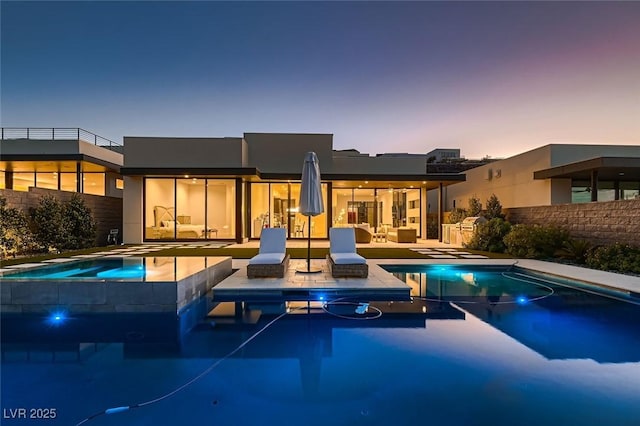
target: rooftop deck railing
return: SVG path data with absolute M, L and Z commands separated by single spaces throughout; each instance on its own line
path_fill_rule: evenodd
M 19 128 L 1 127 L 1 134 L 2 140 L 14 140 L 18 139 L 37 140 L 79 140 L 116 151 L 121 151 L 123 145 L 90 132 L 81 128 Z

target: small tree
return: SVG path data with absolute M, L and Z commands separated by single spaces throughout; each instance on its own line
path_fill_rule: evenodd
M 0 196 L 0 257 L 5 258 L 10 255 L 20 254 L 31 251 L 34 247 L 34 238 L 29 228 L 27 216 L 19 209 L 6 207 L 6 199 Z
M 63 207 L 56 197 L 46 195 L 41 198 L 38 206 L 32 209 L 31 215 L 33 230 L 36 242 L 45 250 L 52 249 L 60 250 L 65 247 L 66 239 L 66 235 L 63 211 Z
M 448 221 L 453 224 L 460 222 L 465 218 L 467 217 L 467 213 L 465 209 L 457 207 L 452 210 L 449 214 Z
M 488 200 L 487 198 L 485 214 L 484 215 L 487 220 L 492 220 L 490 219 L 497 218 L 504 219 L 505 217 L 502 211 L 502 206 L 496 195 L 492 194 Z
M 468 202 L 467 217 L 474 217 L 479 216 L 482 210 L 482 205 L 479 199 L 475 194 L 473 197 L 469 198 Z
M 94 245 L 96 236 L 96 223 L 92 216 L 92 212 L 86 205 L 84 201 L 79 194 L 74 193 L 70 200 L 64 204 L 62 213 L 64 218 L 65 236 L 64 249 L 78 249 L 90 247 Z

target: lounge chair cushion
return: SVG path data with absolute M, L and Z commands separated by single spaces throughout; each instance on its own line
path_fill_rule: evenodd
M 260 242 L 259 254 L 268 253 L 277 253 L 284 254 L 286 245 L 286 230 L 283 228 L 267 228 L 262 230 Z
M 262 253 L 253 257 L 249 260 L 249 264 L 255 265 L 256 264 L 281 264 L 284 259 L 286 253 Z
M 334 263 L 338 265 L 357 264 L 365 264 L 367 259 L 355 253 L 331 253 L 331 257 Z
M 355 254 L 356 248 L 355 232 L 353 228 L 330 228 L 330 254 L 341 253 L 351 253 Z

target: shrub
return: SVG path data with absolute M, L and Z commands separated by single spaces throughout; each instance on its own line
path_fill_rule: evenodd
M 585 264 L 588 254 L 592 246 L 590 242 L 585 240 L 575 239 L 570 239 L 565 241 L 562 247 L 556 252 L 556 256 L 563 258 L 568 259 L 578 264 Z
M 562 247 L 565 242 L 569 239 L 569 235 L 567 231 L 556 227 L 549 227 L 537 225 L 527 225 L 519 224 L 512 227 L 511 232 L 505 236 L 504 241 L 507 253 L 517 257 L 531 258 L 535 258 L 539 259 L 552 257 L 556 251 Z
M 500 218 L 495 217 L 487 222 L 479 224 L 475 230 L 471 240 L 466 244 L 463 245 L 469 249 L 503 253 L 505 250 L 504 238 L 511 230 L 511 224 Z
M 28 219 L 26 215 L 20 210 L 6 207 L 6 199 L 0 196 L 0 257 L 5 258 L 10 255 L 16 255 L 25 253 L 34 249 L 34 238 L 29 228 Z
M 96 238 L 96 223 L 92 216 L 91 210 L 85 205 L 84 201 L 79 195 L 74 193 L 70 200 L 64 204 L 62 213 L 64 218 L 65 238 L 63 249 L 76 249 L 87 248 L 93 246 Z
M 450 212 L 448 222 L 454 224 L 460 222 L 465 218 L 467 217 L 467 214 L 465 209 L 461 208 L 455 208 Z
M 608 246 L 597 247 L 589 252 L 586 258 L 586 264 L 590 267 L 610 271 L 640 274 L 640 247 L 635 247 L 623 244 L 618 243 Z
M 56 197 L 46 195 L 41 198 L 38 206 L 32 209 L 31 214 L 33 232 L 36 241 L 42 249 L 47 250 L 51 249 L 60 250 L 65 247 L 66 239 L 66 235 L 63 211 L 63 207 Z
M 466 211 L 466 215 L 469 217 L 474 217 L 479 216 L 482 211 L 482 205 L 478 197 L 474 195 L 473 197 L 469 198 L 468 203 L 468 207 Z
M 505 217 L 502 211 L 502 206 L 496 195 L 493 193 L 486 203 L 486 209 L 484 213 L 484 217 L 488 220 L 495 218 L 499 218 L 504 219 Z

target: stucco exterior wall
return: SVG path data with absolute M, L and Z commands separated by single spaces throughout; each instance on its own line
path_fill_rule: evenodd
M 378 157 L 358 156 L 341 156 L 333 158 L 333 164 L 332 173 L 341 174 L 351 174 L 355 173 L 362 174 L 397 174 L 399 175 L 426 174 L 426 162 L 424 158 L 418 157 L 390 157 L 382 156 Z
M 526 224 L 555 225 L 568 230 L 573 237 L 588 240 L 595 244 L 608 244 L 619 242 L 640 246 L 640 199 L 602 202 L 514 208 L 504 209 L 508 220 L 514 224 L 521 223 Z
M 243 151 L 245 142 L 240 138 L 204 138 L 124 137 L 124 149 L 125 167 L 132 168 L 232 168 L 245 167 Z
M 27 139 L 16 139 L 14 140 L 4 140 L 0 141 L 0 152 L 4 155 L 61 155 L 82 154 L 118 165 L 123 165 L 123 154 L 86 142 L 77 140 L 63 140 L 59 139 L 53 140 Z
M 305 154 L 311 151 L 315 152 L 318 157 L 321 173 L 332 170 L 332 141 L 333 135 L 329 134 L 277 134 L 255 133 L 245 133 L 244 138 L 248 147 L 249 166 L 258 168 L 261 172 L 270 173 L 296 173 L 301 174 Z
M 123 209 L 124 213 L 123 224 L 123 241 L 127 244 L 135 244 L 143 242 L 143 178 L 139 176 L 124 176 L 124 196 Z
M 86 206 L 92 211 L 92 214 L 97 223 L 97 227 L 96 246 L 107 246 L 107 239 L 110 229 L 119 229 L 120 233 L 118 237 L 120 242 L 122 237 L 123 227 L 123 198 L 99 196 L 79 193 L 81 197 L 85 202 Z M 32 208 L 37 207 L 42 197 L 46 195 L 51 195 L 57 198 L 61 201 L 66 201 L 71 198 L 74 193 L 72 192 L 52 190 L 32 187 L 28 192 L 5 189 L 0 190 L 0 196 L 5 197 L 9 207 L 17 208 L 27 212 Z
M 445 187 L 444 195 L 444 208 L 447 212 L 453 209 L 455 199 L 455 207 L 467 208 L 469 198 L 476 195 L 484 205 L 489 197 L 495 193 L 504 207 L 519 207 L 551 204 L 551 182 L 547 180 L 533 180 L 534 171 L 550 167 L 551 155 L 550 146 L 546 146 L 506 159 L 497 161 L 466 171 L 466 181 Z
M 625 146 L 621 145 L 573 145 L 553 144 L 548 146 L 551 148 L 551 162 L 550 167 L 560 166 L 568 163 L 587 160 L 598 157 L 640 157 L 640 146 L 634 145 Z

